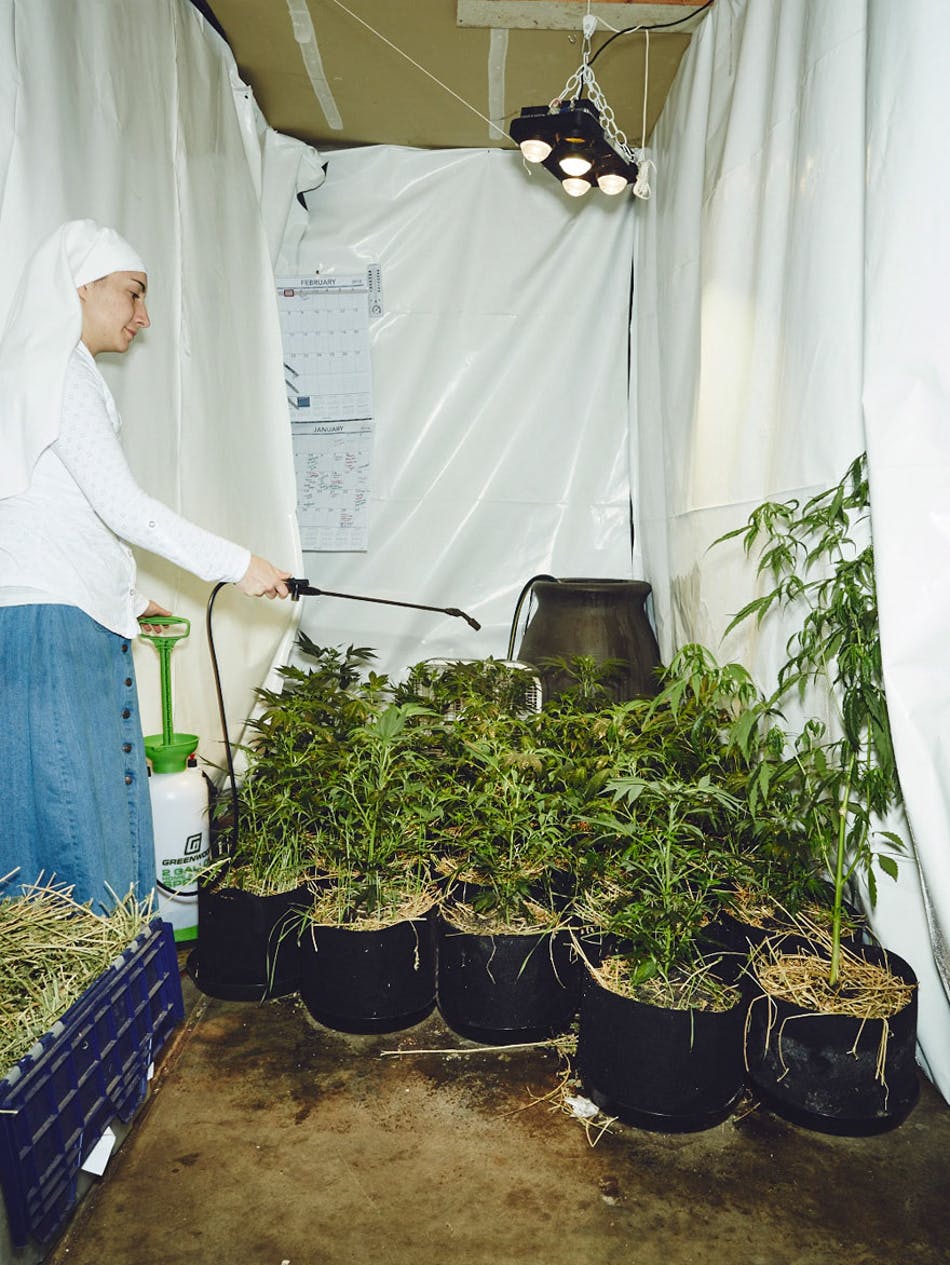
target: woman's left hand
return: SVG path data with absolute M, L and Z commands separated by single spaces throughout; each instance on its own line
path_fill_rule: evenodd
M 165 630 L 164 625 L 151 625 L 147 622 L 151 617 L 160 616 L 171 616 L 172 612 L 162 607 L 151 599 L 139 617 L 140 631 L 149 634 L 162 634 Z
M 172 612 L 162 607 L 150 599 L 147 605 L 140 615 L 138 619 L 147 619 L 153 616 L 163 616 L 168 617 L 172 615 Z

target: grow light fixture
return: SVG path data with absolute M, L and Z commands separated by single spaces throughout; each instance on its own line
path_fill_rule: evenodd
M 636 181 L 638 170 L 637 156 L 618 127 L 590 66 L 590 39 L 596 26 L 596 18 L 586 14 L 583 21 L 584 42 L 581 66 L 570 78 L 560 94 L 547 106 L 526 106 L 511 123 L 510 132 L 527 162 L 542 165 L 558 179 L 568 196 L 581 197 L 595 186 L 609 196 L 615 196 Z

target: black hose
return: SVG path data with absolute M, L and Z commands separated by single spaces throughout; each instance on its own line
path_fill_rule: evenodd
M 217 698 L 221 728 L 224 742 L 231 796 L 232 816 L 230 856 L 234 856 L 237 850 L 239 814 L 239 799 L 221 683 L 212 630 L 212 612 L 215 599 L 220 590 L 228 582 L 219 582 L 213 589 L 208 600 L 206 614 L 206 630 Z

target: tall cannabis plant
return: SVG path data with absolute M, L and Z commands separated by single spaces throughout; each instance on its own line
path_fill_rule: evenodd
M 802 812 L 833 878 L 834 894 L 830 983 L 838 983 L 843 900 L 850 879 L 859 870 L 864 871 L 872 904 L 876 897 L 874 841 L 885 838 L 900 849 L 900 837 L 877 826 L 902 799 L 883 682 L 873 547 L 869 532 L 870 501 L 866 454 L 853 460 L 840 483 L 806 501 L 765 502 L 753 511 L 746 525 L 719 539 L 742 538 L 746 554 L 758 553 L 757 574 L 772 581 L 771 589 L 742 608 L 730 623 L 727 632 L 751 617 L 759 624 L 776 608 L 802 619 L 786 645 L 787 658 L 779 672 L 773 705 L 778 706 L 794 692 L 804 699 L 809 684 L 824 684 L 838 716 L 837 734 L 830 735 L 820 720 L 808 720 L 798 738 L 794 759 L 801 776 Z M 881 869 L 896 879 L 897 865 L 889 855 L 875 857 Z

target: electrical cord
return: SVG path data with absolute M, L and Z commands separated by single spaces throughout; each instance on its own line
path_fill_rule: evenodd
M 640 31 L 652 31 L 672 28 L 689 22 L 711 6 L 714 0 L 707 0 L 704 4 L 686 17 L 662 24 L 642 25 L 633 26 L 619 30 L 610 36 L 593 55 L 589 60 L 588 65 L 593 65 L 594 61 L 618 38 L 623 35 Z

